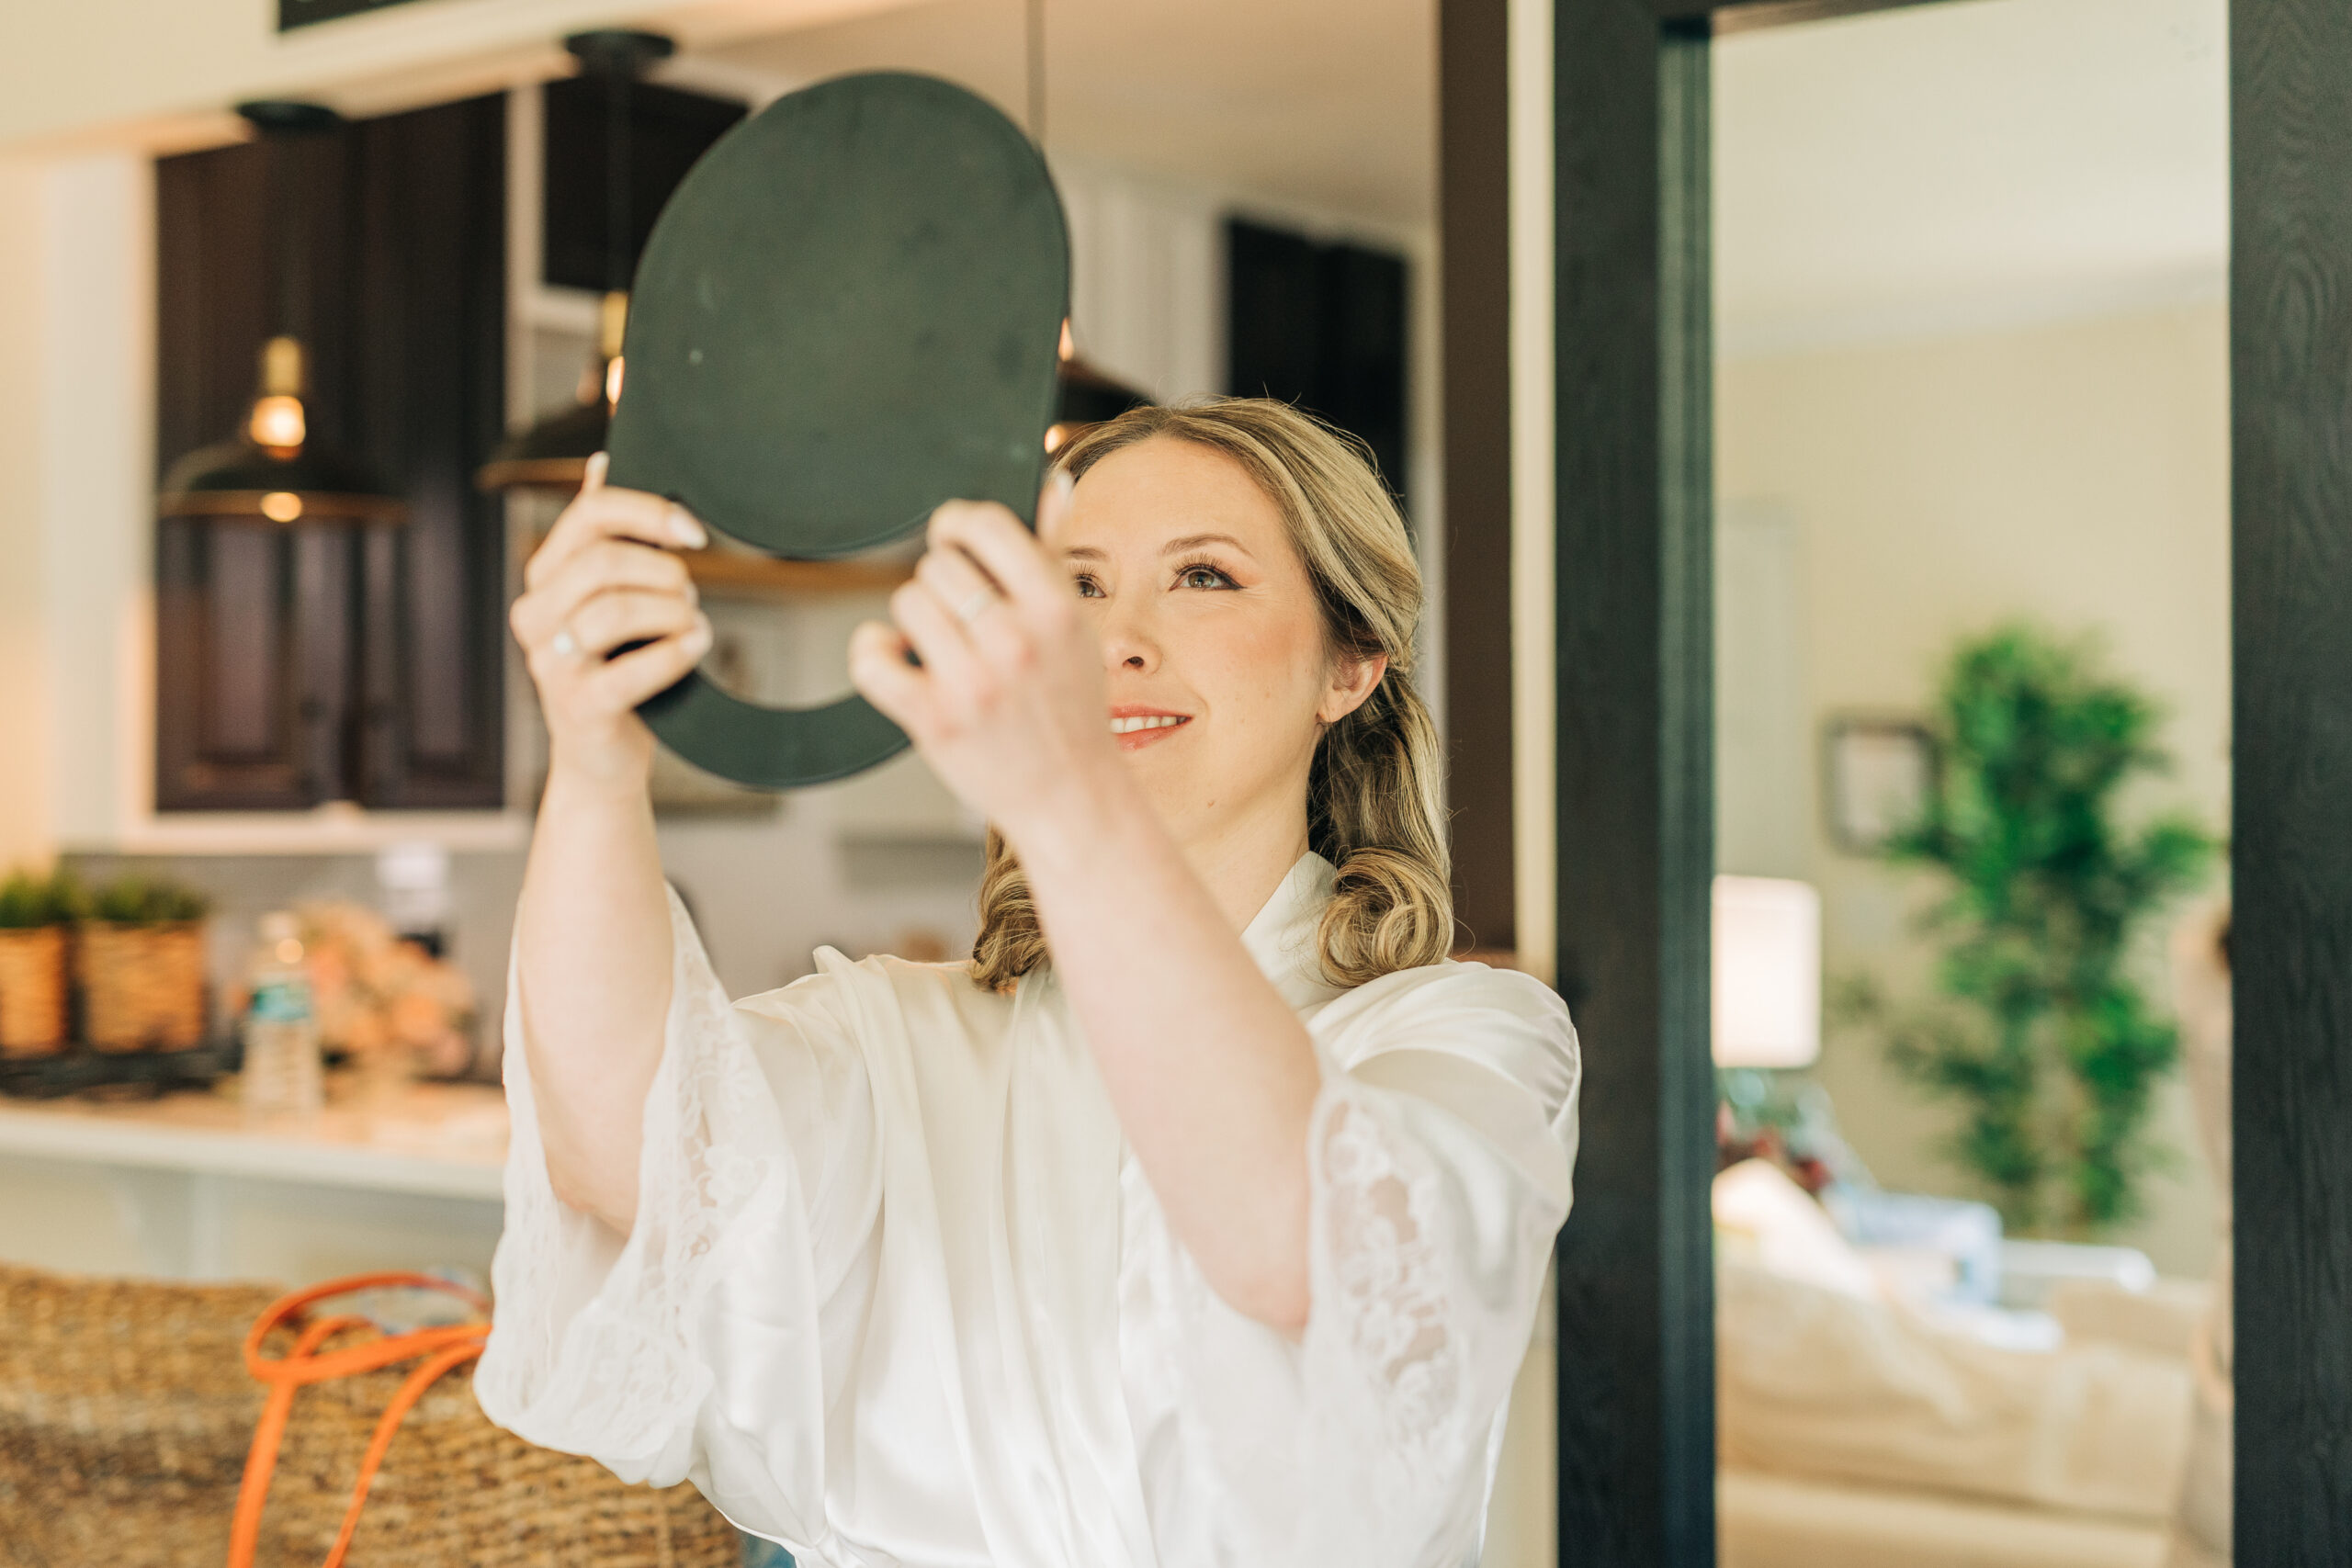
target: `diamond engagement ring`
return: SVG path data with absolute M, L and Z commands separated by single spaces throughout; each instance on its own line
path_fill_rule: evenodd
M 568 659 L 576 657 L 580 651 L 580 647 L 570 627 L 560 626 L 550 640 L 549 648 L 560 656 Z
M 955 611 L 958 620 L 967 625 L 971 624 L 999 597 L 992 589 L 983 588 L 977 591 L 960 605 Z

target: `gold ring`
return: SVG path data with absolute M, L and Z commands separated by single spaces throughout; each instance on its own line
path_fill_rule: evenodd
M 978 591 L 956 609 L 956 617 L 964 624 L 970 625 L 991 604 L 997 600 L 998 596 L 992 589 L 983 588 Z

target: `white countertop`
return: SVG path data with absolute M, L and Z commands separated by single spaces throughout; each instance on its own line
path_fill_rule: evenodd
M 309 1127 L 248 1127 L 234 1100 L 214 1092 L 180 1092 L 144 1101 L 0 1100 L 0 1154 L 84 1162 L 106 1167 L 171 1170 L 480 1200 L 499 1200 L 509 1124 L 503 1092 L 491 1085 L 432 1083 L 410 1086 L 400 1099 L 372 1112 L 335 1101 Z

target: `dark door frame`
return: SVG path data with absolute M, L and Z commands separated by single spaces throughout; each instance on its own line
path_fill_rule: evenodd
M 1554 73 L 1556 523 L 1557 967 L 1587 1045 L 1578 1200 L 1558 1248 L 1558 1553 L 1577 1568 L 1712 1568 L 1715 1551 L 1713 1298 L 1708 1195 L 1714 1149 L 1707 1025 L 1709 881 L 1713 865 L 1709 39 L 1714 32 L 1885 8 L 1903 0 L 1555 0 Z M 2340 0 L 2231 0 L 2233 840 L 2235 1019 L 2236 1560 L 2263 1568 L 2318 1568 L 2352 1562 L 2352 7 Z

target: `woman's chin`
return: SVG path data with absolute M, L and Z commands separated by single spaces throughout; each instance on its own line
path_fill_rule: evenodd
M 1192 769 L 1159 747 L 1125 754 L 1124 760 L 1139 787 L 1139 793 L 1163 824 L 1173 829 L 1204 816 L 1204 797 L 1214 798 L 1217 792 L 1205 786 Z

